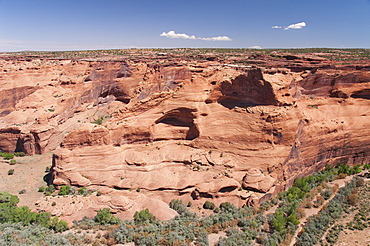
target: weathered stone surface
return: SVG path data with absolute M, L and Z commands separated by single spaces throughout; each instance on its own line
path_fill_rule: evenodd
M 61 206 L 51 207 L 47 201 L 40 201 L 39 208 L 57 214 L 64 214 L 66 218 L 75 219 L 94 214 L 98 209 L 108 206 L 123 218 L 132 216 L 135 211 L 148 207 L 157 217 L 170 218 L 175 213 L 165 204 L 176 197 L 200 207 L 207 199 L 211 199 L 216 205 L 228 201 L 240 206 L 244 204 L 257 204 L 289 186 L 297 177 L 309 174 L 322 168 L 326 165 L 341 162 L 356 164 L 370 162 L 370 111 L 369 90 L 370 84 L 369 61 L 361 61 L 352 66 L 346 66 L 315 55 L 277 54 L 272 58 L 266 55 L 253 55 L 244 58 L 234 57 L 197 61 L 174 57 L 170 60 L 147 58 L 83 60 L 35 58 L 20 60 L 0 58 L 0 92 L 1 98 L 0 149 L 7 152 L 22 151 L 30 155 L 54 152 L 52 182 L 58 186 L 67 184 L 102 190 L 103 196 L 80 201 L 85 205 L 68 208 Z M 225 62 L 240 62 L 254 63 L 253 67 Z M 241 190 L 240 186 L 253 191 Z
M 270 190 L 275 184 L 276 180 L 272 177 L 268 175 L 263 174 L 259 169 L 255 168 L 252 168 L 248 170 L 246 175 L 244 176 L 242 185 L 244 189 L 248 189 L 257 191 L 262 192 L 266 192 Z

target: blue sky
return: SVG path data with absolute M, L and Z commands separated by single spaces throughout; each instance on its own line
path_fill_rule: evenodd
M 124 0 L 0 0 L 0 51 L 45 50 L 72 50 L 155 47 L 200 47 L 245 48 L 253 47 L 270 48 L 295 48 L 318 47 L 353 48 L 370 48 L 370 0 L 224 0 L 132 0 L 128 1 Z

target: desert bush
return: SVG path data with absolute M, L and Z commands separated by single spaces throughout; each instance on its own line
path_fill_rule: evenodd
M 296 245 L 301 246 L 305 246 L 316 245 L 318 241 L 329 227 L 331 225 L 339 218 L 340 218 L 344 209 L 346 205 L 346 197 L 351 196 L 351 191 L 356 185 L 357 178 L 355 178 L 349 183 L 347 183 L 345 187 L 341 188 L 333 199 L 329 202 L 327 206 L 316 215 L 309 218 L 304 228 L 303 232 L 297 237 L 297 241 Z
M 13 154 L 17 157 L 24 157 L 26 154 L 23 152 L 16 152 Z
M 55 246 L 62 245 L 72 245 L 69 241 L 64 235 L 58 234 L 54 234 L 53 231 L 38 225 L 33 225 L 25 226 L 21 223 L 7 223 L 3 224 L 0 224 L 0 245 L 57 245 Z
M 103 117 L 101 117 L 96 120 L 91 123 L 94 124 L 101 125 L 103 122 Z
M 225 202 L 221 203 L 219 207 L 221 211 L 227 213 L 227 212 L 229 213 L 233 213 L 237 211 L 237 208 L 232 204 L 228 202 Z
M 303 233 L 298 236 L 300 237 L 298 237 L 295 245 L 300 246 L 315 246 L 318 242 L 317 238 L 312 236 L 311 235 L 311 234 L 307 232 L 303 232 Z
M 19 203 L 19 198 L 17 196 L 9 194 L 10 193 L 0 191 L 0 206 L 5 205 L 14 206 Z
M 299 207 L 298 207 L 296 211 L 296 215 L 298 220 L 306 216 L 306 214 L 303 208 Z
M 9 169 L 8 171 L 8 175 L 13 175 L 14 173 L 14 169 Z
M 59 221 L 57 217 L 50 221 L 51 216 L 50 213 L 44 212 L 39 213 L 31 212 L 29 208 L 24 206 L 18 208 L 16 205 L 19 201 L 18 197 L 5 192 L 0 192 L 0 223 L 21 223 L 26 226 L 32 224 L 51 229 L 58 231 L 63 231 L 68 229 L 68 224 L 63 221 Z
M 316 201 L 313 202 L 313 206 L 316 208 L 320 207 L 325 201 L 325 199 L 320 195 L 319 195 L 316 200 Z
M 365 183 L 364 178 L 361 178 L 357 179 L 356 183 L 356 187 L 360 187 L 364 185 Z
M 136 224 L 140 224 L 151 223 L 155 221 L 157 221 L 156 220 L 155 216 L 150 213 L 148 209 L 147 209 L 139 211 L 136 211 L 134 215 L 134 220 Z
M 69 227 L 68 228 L 68 223 L 62 220 L 59 220 L 58 217 L 54 217 L 51 221 L 51 226 L 49 227 L 57 232 L 61 232 L 66 231 Z
M 250 245 L 254 245 L 251 239 L 245 233 L 241 232 L 235 230 L 230 233 L 230 229 L 229 232 L 228 230 L 229 236 L 226 238 L 221 237 L 220 239 L 216 245 L 219 246 L 227 246 L 232 245 L 230 246 L 246 245 L 246 246 Z
M 92 192 L 90 191 L 85 187 L 81 187 L 80 189 L 79 187 L 77 194 L 80 195 L 86 196 Z
M 215 208 L 215 204 L 209 201 L 207 201 L 203 204 L 203 208 L 206 209 L 213 210 Z
M 337 241 L 340 233 L 344 228 L 344 226 L 342 225 L 334 225 L 329 231 L 325 238 L 327 242 L 331 245 L 335 244 Z
M 339 173 L 341 174 L 338 174 L 337 179 L 343 179 L 347 177 L 347 174 L 343 173 Z
M 124 221 L 120 226 L 119 228 L 114 230 L 111 234 L 112 237 L 119 243 L 123 244 L 134 241 L 133 240 L 133 236 L 135 232 L 133 221 Z
M 324 190 L 320 193 L 322 197 L 326 200 L 327 200 L 331 197 L 332 193 L 329 189 L 325 189 L 327 190 Z
M 94 219 L 95 221 L 96 222 L 100 224 L 116 224 L 118 223 L 118 219 L 113 216 L 109 208 L 105 208 L 98 211 L 97 214 Z
M 55 185 L 48 185 L 45 189 L 45 195 L 47 191 L 49 194 L 49 195 L 55 191 L 56 190 L 54 186 Z
M 347 196 L 346 195 L 346 199 L 347 203 L 353 206 L 357 204 L 358 200 L 358 195 L 356 194 L 351 194 Z
M 14 154 L 10 153 L 0 153 L 0 154 L 5 160 L 9 160 L 14 158 Z
M 62 196 L 66 195 L 70 195 L 74 194 L 74 190 L 71 186 L 67 185 L 63 185 L 62 187 L 61 185 L 60 191 L 59 189 L 58 195 Z
M 10 165 L 15 165 L 16 164 L 16 160 L 15 159 L 11 159 L 9 162 Z
M 261 211 L 267 211 L 273 206 L 271 202 L 269 201 L 265 201 L 261 203 L 259 207 Z
M 169 206 L 170 208 L 174 210 L 180 214 L 184 213 L 185 209 L 186 211 L 187 209 L 183 203 L 182 200 L 176 199 L 174 199 L 170 201 Z

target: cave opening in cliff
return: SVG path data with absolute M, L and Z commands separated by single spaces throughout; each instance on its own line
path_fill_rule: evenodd
M 19 137 L 17 140 L 16 147 L 14 151 L 15 152 L 22 152 L 27 153 L 27 152 L 24 147 L 24 141 L 23 139 Z
M 184 108 L 178 108 L 169 111 L 155 122 L 156 124 L 160 124 L 160 123 L 175 127 L 184 128 L 188 128 L 188 129 L 185 134 L 184 133 L 183 139 L 188 140 L 192 140 L 198 137 L 200 133 L 199 132 L 198 128 L 194 122 L 195 115 L 192 113 L 196 111 L 194 109 Z
M 168 118 L 164 118 L 156 122 L 157 124 L 160 123 L 161 123 L 173 126 L 182 127 L 187 127 L 188 129 L 188 130 L 185 136 L 185 140 L 192 140 L 198 137 L 199 137 L 199 131 L 196 126 L 192 121 L 190 122 L 186 122 L 179 119 L 175 117 L 170 117 Z

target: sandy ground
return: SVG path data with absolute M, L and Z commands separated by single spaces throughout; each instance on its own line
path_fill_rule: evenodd
M 14 165 L 10 165 L 9 162 L 1 159 L 0 162 L 0 191 L 4 191 L 8 192 L 13 195 L 17 195 L 20 200 L 18 206 L 27 206 L 31 209 L 35 209 L 35 203 L 43 194 L 38 191 L 38 187 L 47 185 L 43 179 L 46 174 L 44 169 L 48 166 L 51 167 L 52 154 L 49 153 L 44 155 L 27 156 L 23 157 L 15 157 L 17 163 Z M 14 169 L 14 175 L 8 175 L 8 170 Z M 18 194 L 22 190 L 26 190 L 25 194 Z

